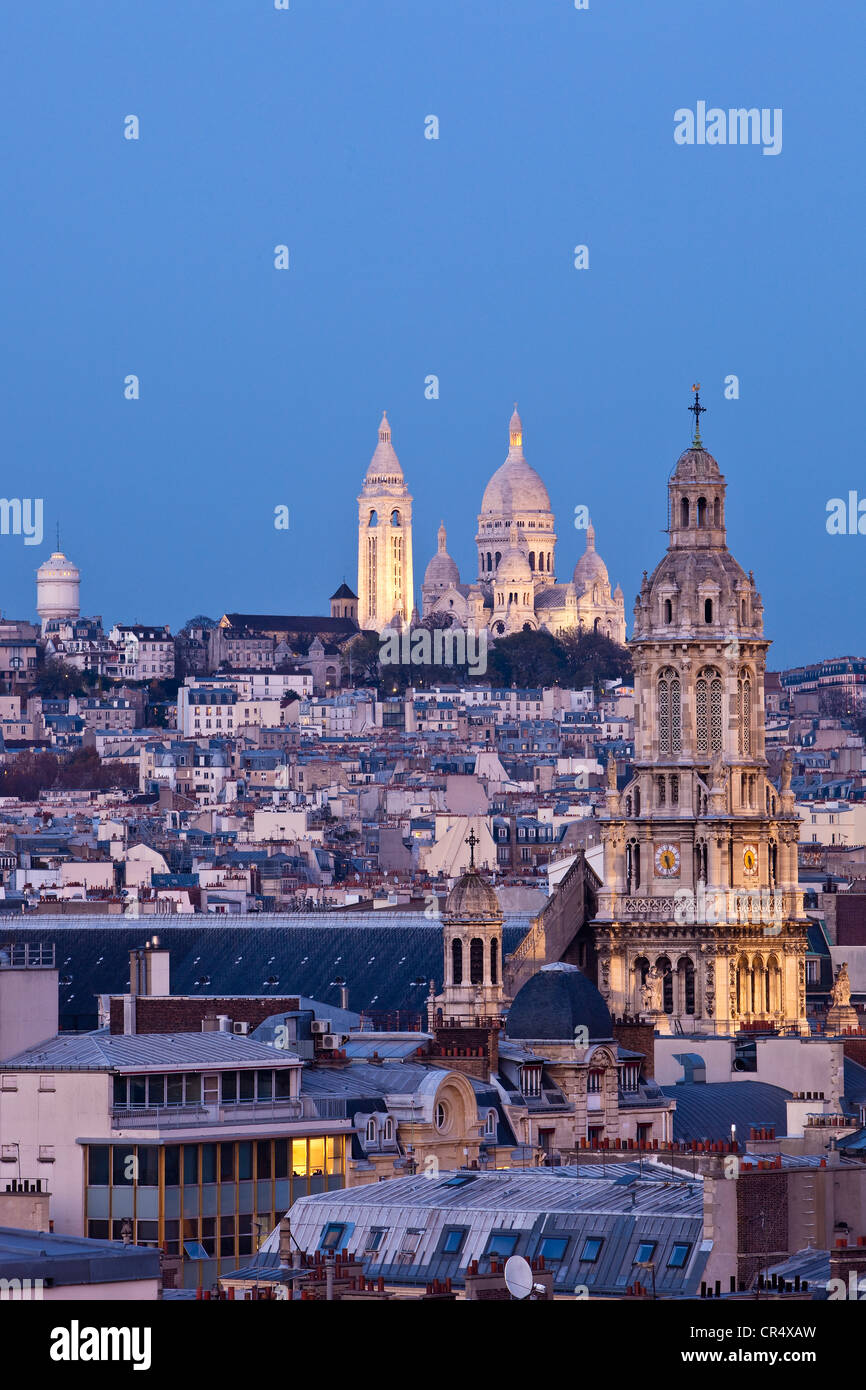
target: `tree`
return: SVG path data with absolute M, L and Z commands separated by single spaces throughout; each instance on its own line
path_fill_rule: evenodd
M 57 658 L 50 658 L 38 670 L 31 688 L 32 693 L 49 698 L 65 698 L 89 694 L 96 684 L 96 677 L 90 672 L 83 672 Z

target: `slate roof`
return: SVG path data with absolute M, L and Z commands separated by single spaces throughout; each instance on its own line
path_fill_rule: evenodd
M 757 1081 L 711 1083 L 683 1083 L 660 1087 L 665 1096 L 677 1101 L 673 1119 L 673 1139 L 678 1141 L 730 1139 L 731 1125 L 736 1123 L 738 1139 L 747 1139 L 751 1126 L 773 1125 L 778 1137 L 787 1133 L 787 1114 L 785 1102 L 793 1093 L 780 1087 Z
M 609 1012 L 596 986 L 576 967 L 559 963 L 549 966 L 544 966 L 523 985 L 515 997 L 508 1014 L 506 1032 L 508 1038 L 514 1040 L 574 1040 L 577 1026 L 587 1026 L 590 1039 L 605 1039 L 613 1037 L 613 1026 Z
M 171 993 L 208 996 L 302 994 L 327 1006 L 340 1000 L 333 982 L 338 974 L 348 982 L 350 1006 L 358 1010 L 422 1011 L 428 988 L 412 985 L 417 978 L 442 983 L 443 951 L 441 922 L 417 912 L 389 911 L 386 916 L 374 912 L 233 915 L 227 924 L 216 925 L 214 917 L 193 919 L 193 924 L 176 925 L 164 918 L 127 921 L 121 918 L 39 916 L 34 926 L 20 926 L 18 917 L 3 921 L 3 942 L 55 943 L 60 981 L 60 1025 L 63 1030 L 96 1027 L 98 993 L 125 993 L 129 985 L 129 950 L 140 947 L 152 929 L 157 928 L 162 946 L 171 950 Z M 530 926 L 529 915 L 506 916 L 502 934 L 504 954 L 513 951 Z

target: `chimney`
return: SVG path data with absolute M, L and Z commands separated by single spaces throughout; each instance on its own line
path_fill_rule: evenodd
M 166 996 L 170 995 L 170 954 L 168 950 L 159 947 L 159 937 L 155 936 L 146 942 L 144 948 L 130 951 L 130 991 L 131 995 Z

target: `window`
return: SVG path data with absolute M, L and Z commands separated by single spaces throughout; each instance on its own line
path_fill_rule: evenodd
M 448 1109 L 444 1103 L 438 1102 L 435 1108 L 435 1122 L 437 1129 L 442 1130 L 446 1128 L 448 1121 Z
M 340 1248 L 340 1243 L 342 1239 L 346 1228 L 344 1223 L 328 1223 L 324 1228 L 320 1244 L 320 1249 L 327 1250 L 336 1250 Z
M 638 1246 L 633 1263 L 647 1263 L 651 1260 L 656 1247 L 656 1242 L 652 1241 L 643 1241 Z
M 692 1246 L 688 1243 L 675 1243 L 672 1248 L 668 1263 L 668 1268 L 683 1269 L 686 1263 Z
M 484 1253 L 491 1256 L 511 1256 L 515 1251 L 518 1240 L 518 1234 L 507 1232 L 493 1232 L 489 1238 Z
M 467 1233 L 466 1228 L 455 1228 L 446 1230 L 442 1243 L 440 1253 L 448 1255 L 457 1255 L 460 1251 L 464 1242 Z
M 713 600 L 710 598 L 706 598 L 704 605 L 704 619 L 706 624 L 712 624 L 713 620 Z
M 495 1136 L 497 1129 L 497 1116 L 495 1110 L 489 1110 L 485 1120 L 485 1132 L 486 1136 L 491 1137 Z
M 658 683 L 657 710 L 659 753 L 675 753 L 681 751 L 681 689 L 679 677 L 673 669 L 667 668 L 660 673 Z
M 365 1245 L 365 1253 L 374 1253 L 378 1251 L 387 1232 L 387 1228 L 373 1228 L 369 1233 Z
M 604 1243 L 603 1238 L 594 1237 L 586 1238 L 579 1260 L 593 1263 L 597 1261 Z
M 541 1244 L 540 1253 L 546 1261 L 561 1261 L 565 1256 L 569 1241 L 567 1237 L 556 1237 L 550 1236 L 543 1239 Z
M 369 1143 L 375 1143 L 377 1134 L 376 1120 L 371 1118 L 367 1123 L 366 1128 L 366 1141 Z

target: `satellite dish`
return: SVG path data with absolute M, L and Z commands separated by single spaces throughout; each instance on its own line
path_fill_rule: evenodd
M 532 1270 L 527 1260 L 521 1256 L 511 1256 L 506 1261 L 504 1269 L 504 1275 L 506 1286 L 512 1297 L 521 1300 L 527 1298 L 532 1291 L 534 1283 Z

